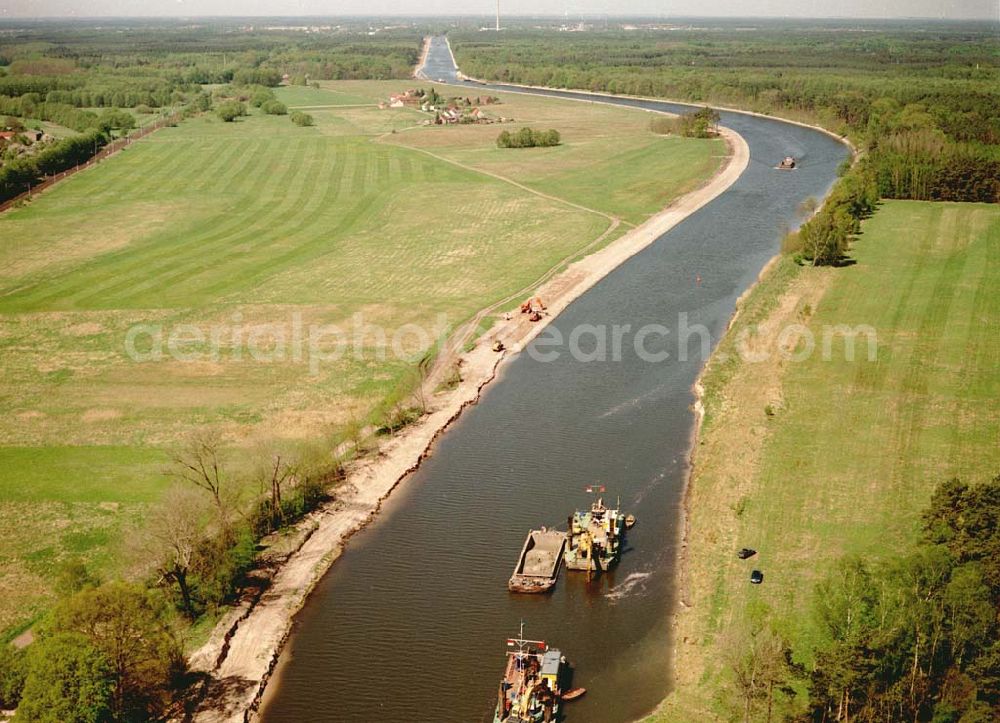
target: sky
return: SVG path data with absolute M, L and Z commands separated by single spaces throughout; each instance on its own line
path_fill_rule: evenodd
M 582 15 L 610 15 L 682 16 L 895 18 L 916 17 L 950 19 L 991 19 L 1000 21 L 1000 0 L 808 0 L 715 0 L 709 4 L 701 0 L 501 0 L 502 12 L 513 15 Z M 487 15 L 495 12 L 495 0 L 0 0 L 0 17 L 30 17 L 245 16 L 421 15 Z

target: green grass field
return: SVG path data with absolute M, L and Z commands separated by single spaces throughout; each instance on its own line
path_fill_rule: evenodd
M 299 128 L 286 117 L 255 115 L 227 125 L 210 115 L 165 128 L 0 218 L 0 466 L 0 515 L 5 533 L 0 549 L 0 631 L 16 630 L 48 604 L 52 571 L 73 556 L 113 573 L 120 531 L 168 486 L 166 451 L 200 428 L 217 427 L 236 450 L 330 439 L 348 419 L 362 418 L 412 371 L 411 361 L 377 358 L 391 343 L 366 330 L 342 357 L 311 369 L 309 354 L 295 352 L 295 326 L 334 325 L 349 333 L 356 316 L 391 333 L 409 323 L 430 330 L 453 326 L 521 288 L 601 236 L 611 225 L 607 214 L 629 216 L 700 182 L 718 165 L 718 143 L 686 141 L 685 165 L 663 175 L 678 160 L 665 151 L 653 184 L 649 166 L 624 155 L 601 166 L 615 184 L 632 187 L 619 201 L 602 197 L 599 210 L 588 211 L 404 146 L 432 136 L 435 151 L 470 158 L 492 155 L 496 130 L 420 127 L 426 115 L 410 110 L 377 110 L 377 101 L 414 83 L 344 82 L 321 88 L 279 88 L 277 94 L 288 105 L 314 105 L 315 127 Z M 533 169 L 560 168 L 558 184 L 531 177 L 531 185 L 584 205 L 593 184 L 593 159 L 621 145 L 668 147 L 647 131 L 645 113 L 601 110 L 600 122 L 583 123 L 579 104 L 532 101 L 568 139 L 557 165 L 531 150 L 490 159 L 489 171 L 526 182 Z M 177 343 L 196 359 L 185 362 L 166 352 L 165 341 L 188 324 L 207 339 Z M 254 329 L 263 329 L 255 343 L 265 360 L 253 360 L 245 349 Z M 136 348 L 146 359 L 138 361 L 126 352 L 126 342 L 139 324 Z M 274 353 L 283 334 L 290 346 L 283 359 Z M 407 351 L 420 352 L 428 344 L 411 339 Z
M 710 716 L 727 717 L 721 691 L 726 687 L 722 648 L 727 631 L 749 606 L 766 605 L 801 663 L 810 664 L 815 636 L 810 611 L 814 586 L 840 555 L 857 554 L 873 558 L 905 552 L 919 535 L 919 516 L 937 483 L 956 476 L 973 483 L 1000 474 L 1000 294 L 1000 208 L 990 205 L 889 201 L 866 223 L 853 251 L 857 264 L 843 269 L 800 269 L 786 260 L 772 271 L 751 296 L 721 350 L 731 353 L 740 332 L 755 334 L 768 319 L 807 324 L 817 340 L 817 352 L 802 362 L 753 364 L 714 360 L 705 378 L 707 415 L 696 457 L 691 499 L 690 610 L 681 616 L 679 674 L 683 681 L 657 720 L 704 720 Z M 824 327 L 866 324 L 877 330 L 877 360 L 869 363 L 864 338 L 859 338 L 856 361 L 845 361 L 843 339 L 831 343 L 832 359 L 825 362 L 819 350 Z M 733 551 L 745 545 L 760 550 L 752 564 L 737 561 Z M 750 568 L 764 571 L 765 583 L 758 588 L 747 583 Z M 827 289 L 817 303 L 808 296 L 816 287 Z M 734 452 L 725 459 L 722 452 L 758 448 L 760 454 Z
M 430 129 L 435 132 L 397 136 L 394 141 L 440 154 L 444 157 L 489 172 L 509 176 L 530 187 L 619 217 L 636 225 L 668 205 L 672 200 L 690 191 L 717 168 L 726 151 L 723 140 L 707 141 L 713 152 L 705 154 L 705 141 L 655 135 L 647 131 L 652 114 L 641 111 L 622 113 L 621 109 L 602 104 L 567 101 L 557 104 L 535 95 L 504 94 L 500 105 L 484 107 L 489 113 L 514 119 L 509 124 Z M 538 129 L 554 128 L 560 132 L 563 143 L 558 147 L 533 149 L 498 149 L 494 143 L 501 129 L 515 130 L 525 125 Z

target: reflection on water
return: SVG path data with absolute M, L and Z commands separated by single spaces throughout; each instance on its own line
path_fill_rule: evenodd
M 691 387 L 701 365 L 694 338 L 689 361 L 644 362 L 626 347 L 622 361 L 581 363 L 566 355 L 543 364 L 524 354 L 507 364 L 502 376 L 444 437 L 418 472 L 392 496 L 376 522 L 353 539 L 299 616 L 264 714 L 267 721 L 330 721 L 360 723 L 465 723 L 492 720 L 492 706 L 504 663 L 505 641 L 526 620 L 526 634 L 561 648 L 575 667 L 575 684 L 588 688 L 587 696 L 566 706 L 569 723 L 624 723 L 650 711 L 668 690 L 671 611 L 687 454 L 693 423 Z M 666 324 L 686 311 L 690 323 L 707 326 L 714 342 L 723 333 L 736 301 L 777 249 L 781 227 L 796 224 L 796 208 L 803 199 L 826 193 L 847 150 L 833 139 L 810 129 L 737 114 L 723 114 L 723 122 L 743 135 L 751 150 L 751 165 L 732 188 L 608 276 L 554 321 L 565 336 L 576 324 Z M 505 586 L 529 527 L 564 524 L 574 507 L 590 504 L 583 487 L 598 480 L 638 519 L 618 569 L 592 582 L 564 570 L 551 596 L 513 596 Z M 437 41 L 432 49 L 430 78 L 445 77 L 451 63 L 445 47 Z M 787 154 L 802 161 L 797 173 L 775 172 L 773 165 Z M 655 107 L 653 103 L 616 99 L 626 105 Z

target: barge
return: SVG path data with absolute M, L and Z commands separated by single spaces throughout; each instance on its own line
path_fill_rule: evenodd
M 550 591 L 555 584 L 562 561 L 566 542 L 566 533 L 544 528 L 529 531 L 516 566 L 508 584 L 508 589 L 513 592 L 524 593 L 538 593 Z

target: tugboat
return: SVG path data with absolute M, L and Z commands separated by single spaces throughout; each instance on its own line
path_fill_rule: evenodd
M 627 524 L 626 520 L 630 517 L 634 525 L 634 516 L 624 516 L 618 508 L 610 509 L 605 506 L 602 498 L 598 497 L 591 507 L 589 511 L 577 511 L 568 519 L 568 545 L 564 557 L 566 567 L 571 570 L 587 571 L 588 575 L 608 570 L 618 562 L 620 558 L 623 538 Z M 605 493 L 604 486 L 586 488 L 589 493 Z
M 499 687 L 494 723 L 547 723 L 557 720 L 562 695 L 561 684 L 565 672 L 566 660 L 558 649 L 548 647 L 545 642 L 524 639 L 522 621 L 518 637 L 507 640 L 507 662 L 503 679 Z
M 777 167 L 777 169 L 782 170 L 794 170 L 797 166 L 797 162 L 795 158 L 791 156 L 787 156 L 781 161 Z

